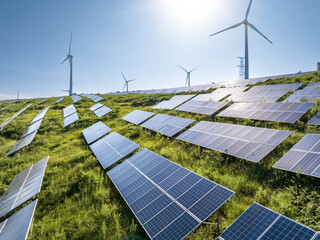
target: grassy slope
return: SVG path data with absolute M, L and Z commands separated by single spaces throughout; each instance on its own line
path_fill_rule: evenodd
M 122 236 L 137 236 L 142 239 L 147 238 L 146 234 L 106 174 L 102 169 L 84 139 L 81 131 L 99 120 L 101 120 L 114 130 L 141 145 L 183 166 L 232 190 L 236 193 L 220 210 L 220 219 L 222 231 L 228 226 L 247 208 L 255 201 L 268 207 L 319 231 L 320 227 L 320 209 L 319 204 L 320 198 L 319 179 L 274 169 L 270 167 L 287 151 L 307 133 L 319 133 L 319 129 L 303 124 L 320 108 L 319 103 L 297 123 L 293 127 L 285 124 L 218 118 L 214 120 L 222 122 L 289 130 L 295 131 L 283 144 L 270 154 L 258 164 L 253 163 L 172 139 L 167 138 L 120 120 L 123 116 L 135 109 L 146 110 L 199 120 L 210 120 L 210 117 L 174 111 L 150 110 L 155 103 L 164 99 L 168 99 L 173 95 L 147 95 L 105 96 L 101 102 L 114 110 L 105 117 L 98 119 L 88 108 L 95 104 L 89 99 L 85 99 L 75 104 L 79 114 L 80 120 L 65 131 L 63 125 L 62 109 L 72 103 L 71 98 L 67 98 L 58 104 L 54 105 L 57 98 L 51 99 L 42 105 L 37 105 L 41 100 L 34 101 L 33 106 L 6 127 L 0 135 L 0 156 L 4 156 L 11 148 L 35 115 L 45 106 L 52 105 L 45 118 L 32 144 L 11 157 L 0 157 L 0 195 L 2 195 L 15 174 L 48 155 L 50 156 L 31 231 L 28 239 L 118 239 Z M 214 239 L 219 235 L 216 226 L 208 225 L 201 225 L 186 239 Z M 319 81 L 319 77 L 315 73 L 296 78 L 272 80 L 267 83 L 283 83 Z M 0 122 L 12 115 L 18 109 L 10 108 L 0 115 Z M 211 222 L 217 221 L 215 213 L 207 220 Z

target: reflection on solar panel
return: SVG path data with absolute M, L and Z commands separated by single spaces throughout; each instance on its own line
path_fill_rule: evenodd
M 133 111 L 122 118 L 124 120 L 134 124 L 137 125 L 141 124 L 143 122 L 155 114 L 156 113 L 144 111 L 139 110 L 135 110 Z
M 218 151 L 244 159 L 254 162 L 258 162 L 261 160 L 275 148 L 293 132 L 289 131 L 277 130 L 238 125 L 201 121 L 181 134 L 177 139 L 207 148 Z
M 143 149 L 107 173 L 151 239 L 168 239 L 172 240 L 184 238 L 225 203 L 234 193 L 228 189 L 170 161 L 165 158 L 146 149 Z
M 244 118 L 258 120 L 270 121 L 290 123 L 294 123 L 308 111 L 315 103 L 283 103 L 278 102 L 274 103 L 235 103 L 217 115 L 221 117 Z
M 195 96 L 196 95 L 177 95 L 171 98 L 171 99 L 167 101 L 163 101 L 159 103 L 152 108 L 157 109 L 173 109 Z
M 226 106 L 229 103 L 225 102 L 221 102 L 205 101 L 200 101 L 194 100 L 192 99 L 177 108 L 176 110 L 194 113 L 204 114 L 207 115 L 211 115 L 218 111 L 222 108 Z
M 223 88 L 217 89 L 211 93 L 209 94 L 200 94 L 198 95 L 194 98 L 192 100 L 208 101 L 212 101 L 216 102 L 221 100 L 231 94 L 238 92 L 242 92 L 248 88 L 246 87 L 237 87 L 233 88 Z
M 239 102 L 275 102 L 289 92 L 289 90 L 282 90 L 284 89 L 276 90 L 272 90 L 274 89 L 268 90 L 269 89 L 263 90 L 251 90 L 251 89 L 246 92 L 238 92 L 233 94 L 229 97 L 227 99 L 228 101 Z
M 46 114 L 50 107 L 51 106 L 47 107 L 40 111 L 32 121 L 31 121 L 30 125 L 44 118 Z
M 320 83 L 318 82 L 313 82 L 315 83 L 311 83 L 301 90 L 298 90 L 292 94 L 287 98 L 282 102 L 316 102 L 316 100 L 320 98 Z
M 90 145 L 90 147 L 104 169 L 108 168 L 109 167 L 129 154 L 136 150 L 139 146 L 139 145 L 126 138 L 119 134 L 115 132 L 113 132 L 108 135 L 104 137 L 96 142 Z
M 280 169 L 287 171 L 296 172 L 307 175 L 320 178 L 320 134 L 307 134 L 277 162 L 272 167 Z
M 60 97 L 56 102 L 56 104 L 62 101 L 63 99 L 63 97 Z
M 83 94 L 82 96 L 86 97 L 91 99 L 92 101 L 97 102 L 103 99 L 102 97 L 96 95 L 90 94 Z
M 29 104 L 29 105 L 25 107 L 16 113 L 12 116 L 2 123 L 0 125 L 0 131 L 15 118 L 18 116 L 30 107 L 32 104 Z
M 80 96 L 76 95 L 72 95 L 71 98 L 73 99 L 74 103 L 75 103 L 81 100 L 82 98 Z
M 19 139 L 12 149 L 5 155 L 8 156 L 9 156 L 13 154 L 23 148 L 27 146 L 31 143 L 35 136 L 37 132 L 37 131 L 34 132 L 21 139 Z
M 254 91 L 267 90 L 287 90 L 294 91 L 296 90 L 304 84 L 302 83 L 298 83 L 294 84 L 283 84 L 265 85 L 253 86 L 250 90 Z
M 24 132 L 20 138 L 20 139 L 25 137 L 30 134 L 39 129 L 42 122 L 42 119 L 40 119 L 40 120 L 28 126 L 27 130 Z
M 70 125 L 75 122 L 79 119 L 78 116 L 77 112 L 74 112 L 74 113 L 64 118 L 64 128 Z
M 28 234 L 31 223 L 36 206 L 38 200 L 35 200 L 7 219 L 0 223 L 0 240 L 23 240 L 27 239 Z
M 91 107 L 90 108 L 91 111 L 94 111 L 103 106 L 105 105 L 102 105 L 104 104 L 98 103 L 96 104 Z
M 96 140 L 110 132 L 111 130 L 108 126 L 103 123 L 103 122 L 100 121 L 96 123 L 82 131 L 83 134 L 88 144 L 90 144 Z
M 254 240 L 258 239 L 267 240 L 301 239 L 306 240 L 310 240 L 317 235 L 316 231 L 305 226 L 286 217 L 263 206 L 259 204 L 254 203 L 230 226 L 222 233 L 219 239 L 228 240 L 242 240 L 247 239 Z
M 94 112 L 97 117 L 101 117 L 107 114 L 112 111 L 111 109 L 105 106 L 103 106 L 101 107 L 94 111 Z
M 68 106 L 63 109 L 63 113 L 64 117 L 65 118 L 70 115 L 76 112 L 76 109 L 73 104 L 72 104 Z
M 38 162 L 17 174 L 13 179 L 8 188 L 0 199 L 0 218 L 2 218 L 13 210 L 32 198 L 40 192 L 41 187 L 44 174 L 47 163 L 49 157 L 46 157 Z
M 143 127 L 162 134 L 171 137 L 175 135 L 188 126 L 194 122 L 194 120 L 177 117 L 162 114 L 158 114 L 145 122 L 141 125 Z
M 310 125 L 320 125 L 320 110 L 316 115 L 309 120 L 307 124 Z

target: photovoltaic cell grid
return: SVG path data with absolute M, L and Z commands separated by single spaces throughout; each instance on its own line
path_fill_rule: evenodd
M 30 107 L 32 104 L 29 104 L 29 105 L 25 107 L 16 113 L 12 116 L 2 123 L 0 125 L 0 131 L 15 118 L 18 116 Z
M 110 178 L 151 239 L 168 239 L 173 240 L 178 239 L 182 239 L 195 229 L 199 224 L 210 216 L 226 202 L 234 193 L 228 189 L 196 174 L 187 169 L 180 166 L 165 158 L 146 149 L 143 149 L 130 158 L 108 172 Z
M 129 154 L 136 150 L 139 146 L 139 145 L 126 138 L 119 134 L 115 132 L 113 132 L 108 135 L 104 137 L 96 142 L 90 145 L 90 147 L 104 169 L 105 169 L 109 167 Z
M 38 200 L 35 200 L 19 211 L 11 216 L 7 219 L 0 223 L 0 240 L 23 240 L 27 239 L 28 234 L 32 219 L 35 211 L 36 205 Z
M 90 94 L 83 94 L 82 96 L 89 98 L 93 101 L 96 102 L 98 102 L 104 98 L 101 97 L 96 95 Z
M 73 99 L 74 103 L 75 103 L 81 100 L 82 98 L 80 96 L 76 95 L 72 95 L 71 98 Z
M 77 112 L 74 112 L 74 113 L 64 118 L 64 128 L 68 126 L 77 121 L 78 121 L 79 117 L 78 119 L 78 115 Z
M 287 98 L 282 102 L 305 102 L 307 101 L 312 102 L 312 101 L 316 102 L 316 100 L 320 98 L 320 82 L 313 82 L 315 83 L 311 83 L 301 90 L 298 90 L 292 94 Z
M 227 101 L 240 102 L 274 102 L 276 101 L 289 92 L 289 90 L 267 90 L 269 89 L 263 90 L 251 90 L 251 89 L 245 92 L 239 92 L 232 94 L 229 98 L 228 96 Z
M 259 204 L 254 203 L 231 225 L 224 231 L 218 239 L 229 240 L 257 240 L 255 239 L 268 240 L 300 239 L 309 240 L 314 239 L 314 237 L 318 235 L 316 231 L 305 226 L 284 216 L 265 207 Z
M 307 175 L 320 178 L 320 134 L 307 134 L 292 148 L 278 161 L 272 167 L 287 171 L 296 172 Z
M 320 125 L 320 111 L 306 123 L 309 125 Z
M 7 156 L 9 156 L 13 154 L 23 148 L 29 145 L 32 141 L 37 133 L 37 131 L 36 131 L 32 133 L 23 138 L 18 140 L 18 141 L 14 146 L 6 155 Z
M 141 124 L 143 122 L 154 115 L 156 114 L 152 112 L 143 111 L 139 110 L 135 110 L 133 111 L 122 118 L 122 119 L 126 121 L 134 124 L 137 125 Z
M 19 206 L 29 200 L 40 192 L 41 187 L 44 174 L 47 163 L 49 157 L 46 157 L 28 168 L 17 174 L 12 181 L 6 191 L 0 199 L 0 219 L 6 215 Z
M 294 84 L 283 84 L 265 85 L 253 86 L 250 90 L 254 91 L 267 90 L 287 90 L 294 91 L 301 87 L 304 84 L 302 83 L 298 83 Z
M 275 148 L 293 132 L 289 131 L 277 130 L 229 124 L 213 122 L 201 121 L 181 134 L 177 139 L 197 145 L 207 148 L 254 162 L 258 162 L 261 160 Z
M 82 131 L 83 134 L 88 144 L 90 144 L 108 133 L 111 131 L 112 131 L 108 126 L 103 123 L 103 122 L 100 121 L 96 123 Z
M 142 124 L 141 126 L 150 130 L 160 133 L 169 137 L 171 137 L 175 135 L 188 126 L 194 122 L 194 120 L 177 117 L 162 114 L 158 114 L 153 117 Z
M 73 104 L 72 104 L 68 106 L 63 109 L 63 113 L 64 117 L 65 118 L 70 115 L 75 113 L 76 111 L 76 109 Z
M 216 116 L 222 117 L 243 118 L 258 120 L 290 123 L 294 123 L 308 111 L 315 103 L 283 103 L 278 102 L 274 103 L 235 103 L 223 111 Z
M 98 103 L 94 105 L 95 106 L 90 107 L 90 111 L 91 109 L 97 117 L 101 117 L 107 114 L 113 110 L 109 108 L 102 104 Z
M 51 106 L 47 107 L 40 111 L 36 116 L 31 122 L 29 125 L 30 125 L 44 118 L 46 114 L 50 107 Z
M 194 113 L 209 115 L 211 115 L 218 111 L 222 108 L 226 106 L 229 103 L 225 102 L 221 102 L 205 101 L 201 101 L 190 99 L 192 100 L 190 100 L 177 108 L 176 110 L 181 111 L 189 112 Z
M 209 94 L 200 94 L 193 98 L 192 100 L 206 101 L 210 101 L 217 102 L 221 100 L 231 94 L 238 92 L 242 92 L 248 88 L 246 87 L 235 87 L 233 88 L 221 88 L 217 89 L 211 93 Z
M 196 95 L 177 95 L 171 98 L 171 99 L 167 101 L 163 101 L 159 103 L 153 107 L 151 108 L 156 109 L 166 109 L 170 110 L 175 108 L 185 102 L 194 97 Z

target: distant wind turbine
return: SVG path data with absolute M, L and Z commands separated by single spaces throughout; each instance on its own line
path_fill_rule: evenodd
M 190 76 L 191 72 L 192 72 L 198 68 L 199 66 L 195 68 L 190 71 L 188 71 L 184 68 L 182 66 L 178 65 L 181 69 L 185 71 L 187 74 L 185 85 L 185 86 L 189 85 L 187 86 L 190 87 Z
M 134 81 L 135 81 L 135 79 L 127 80 L 123 73 L 121 73 L 125 81 L 125 84 L 122 91 L 124 91 L 125 87 L 126 88 L 126 92 L 128 92 L 128 83 Z
M 240 25 L 244 24 L 245 28 L 245 79 L 249 79 L 249 63 L 248 44 L 248 26 L 250 27 L 263 37 L 272 44 L 273 44 L 270 40 L 257 29 L 253 24 L 249 23 L 247 19 L 248 19 L 249 14 L 252 2 L 252 0 L 250 0 L 249 6 L 248 7 L 246 13 L 245 19 L 241 22 L 223 30 L 218 32 L 211 35 L 210 36 L 210 37 L 228 30 L 239 27 Z
M 73 89 L 72 72 L 72 64 L 73 56 L 71 54 L 72 37 L 72 30 L 71 32 L 70 40 L 69 51 L 67 57 L 65 59 L 61 64 L 62 64 L 66 61 L 69 60 L 70 68 L 70 81 L 69 90 L 63 90 L 61 91 L 69 92 L 70 97 L 73 93 Z

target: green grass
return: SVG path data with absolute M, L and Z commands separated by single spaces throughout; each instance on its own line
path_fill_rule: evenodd
M 88 108 L 95 104 L 89 99 L 84 99 L 75 104 L 79 115 L 79 121 L 64 130 L 62 109 L 72 103 L 71 97 L 67 97 L 57 105 L 53 104 L 58 98 L 51 99 L 41 105 L 37 105 L 42 100 L 36 100 L 30 108 L 7 126 L 0 134 L 0 156 L 4 156 L 14 145 L 29 123 L 42 108 L 51 105 L 38 133 L 31 145 L 23 149 L 13 156 L 0 158 L 0 196 L 4 192 L 14 175 L 48 155 L 50 156 L 30 233 L 28 239 L 147 239 L 146 234 L 108 177 L 86 143 L 81 131 L 100 120 L 120 134 L 140 144 L 140 149 L 147 148 L 183 166 L 236 192 L 229 202 L 220 208 L 220 231 L 224 230 L 255 201 L 320 232 L 320 179 L 274 169 L 271 167 L 275 162 L 307 133 L 319 133 L 318 128 L 304 125 L 320 108 L 319 103 L 314 107 L 299 121 L 293 125 L 270 122 L 253 121 L 248 119 L 237 119 L 212 117 L 175 111 L 155 110 L 150 108 L 158 102 L 171 98 L 173 94 L 159 95 L 142 95 L 132 94 L 123 96 L 101 95 L 105 98 L 101 102 L 112 109 L 111 113 L 99 119 Z M 189 118 L 199 121 L 204 120 L 288 130 L 295 131 L 292 135 L 258 164 L 253 163 L 163 136 L 121 120 L 121 118 L 135 109 L 151 111 Z M 187 237 L 187 239 L 215 239 L 219 234 L 216 226 L 203 224 Z M 319 80 L 318 75 L 314 73 L 302 77 L 267 81 L 273 84 L 277 83 L 308 82 Z M 0 116 L 0 123 L 27 104 L 23 102 L 8 110 Z M 215 223 L 217 214 L 213 214 L 207 221 Z

